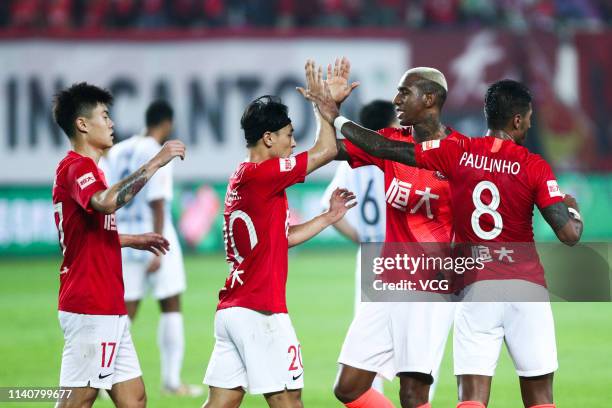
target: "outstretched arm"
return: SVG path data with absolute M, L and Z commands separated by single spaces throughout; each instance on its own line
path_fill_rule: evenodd
M 112 214 L 131 200 L 144 186 L 157 170 L 169 163 L 173 158 L 178 157 L 185 158 L 185 147 L 183 143 L 177 140 L 173 140 L 165 143 L 157 155 L 150 160 L 132 174 L 107 189 L 96 192 L 91 198 L 91 206 L 97 211 L 107 214 Z
M 411 166 L 416 166 L 414 144 L 406 142 L 398 141 L 389 139 L 372 130 L 364 128 L 353 122 L 341 117 L 336 122 L 341 132 L 347 139 L 367 153 L 375 157 L 402 163 Z M 343 118 L 346 122 L 340 123 Z
M 355 194 L 345 189 L 337 188 L 332 194 L 330 201 L 330 208 L 325 212 L 304 223 L 289 227 L 288 242 L 290 248 L 306 241 L 315 236 L 328 226 L 334 224 L 342 218 L 350 208 L 354 207 L 358 202 L 349 203 L 355 199 Z
M 337 150 L 335 138 L 335 131 L 332 124 L 322 119 L 314 103 L 313 108 L 316 119 L 317 127 L 317 134 L 315 142 L 311 149 L 308 150 L 308 155 L 307 174 L 332 161 L 337 156 Z M 327 93 L 329 96 L 329 90 L 323 80 L 323 75 L 321 66 L 316 70 L 314 61 L 308 60 L 305 67 L 306 81 L 307 89 L 319 93 Z M 303 94 L 307 91 L 303 88 L 298 88 L 298 91 Z
M 576 244 L 580 239 L 583 231 L 583 224 L 580 216 L 578 212 L 578 206 L 575 199 L 571 195 L 566 194 L 563 202 L 556 203 L 539 210 L 546 221 L 551 227 L 560 241 L 567 245 L 572 246 Z

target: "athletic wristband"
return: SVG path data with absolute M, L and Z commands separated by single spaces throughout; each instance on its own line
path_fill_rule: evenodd
M 575 220 L 582 221 L 581 216 L 579 212 L 573 208 L 568 207 L 568 210 L 571 215 L 572 215 Z
M 348 118 L 342 116 L 338 116 L 334 121 L 334 126 L 337 131 L 340 132 L 343 125 L 348 122 L 351 122 L 351 120 L 347 119 Z

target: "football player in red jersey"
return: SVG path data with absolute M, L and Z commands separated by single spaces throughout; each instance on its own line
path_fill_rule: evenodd
M 306 241 L 343 217 L 347 210 L 355 205 L 353 193 L 338 188 L 331 196 L 329 210 L 307 222 L 297 225 L 290 225 L 288 204 L 285 189 L 294 184 L 303 182 L 307 174 L 328 163 L 336 156 L 335 132 L 331 125 L 317 118 L 319 130 L 315 143 L 308 151 L 292 155 L 296 145 L 287 107 L 277 97 L 263 96 L 248 105 L 241 119 L 248 151 L 246 160 L 240 164 L 230 178 L 225 199 L 224 230 L 226 257 L 230 272 L 220 293 L 215 320 L 215 345 L 203 381 L 211 388 L 204 408 L 232 408 L 240 405 L 246 391 L 252 394 L 263 394 L 270 407 L 302 407 L 301 392 L 304 382 L 304 367 L 302 363 L 301 347 L 288 314 L 285 292 L 288 269 L 288 248 Z M 324 87 L 321 69 L 315 71 L 314 62 L 308 61 L 306 67 L 308 87 Z
M 179 140 L 166 143 L 157 155 L 131 175 L 109 187 L 97 163 L 103 152 L 113 145 L 113 123 L 108 112 L 113 98 L 107 91 L 86 83 L 78 83 L 58 93 L 55 98 L 53 111 L 55 120 L 69 138 L 72 148 L 58 165 L 53 188 L 53 203 L 63 260 L 60 270 L 59 319 L 65 340 L 60 373 L 60 387 L 71 390 L 67 398 L 57 402 L 59 407 L 87 407 L 92 405 L 100 388 L 106 389 L 117 406 L 143 407 L 147 403 L 138 359 L 131 339 L 123 294 L 124 290 L 121 263 L 121 247 L 130 247 L 160 254 L 168 250 L 168 242 L 160 234 L 118 235 L 114 212 L 130 201 L 147 182 L 156 171 L 178 156 L 184 159 L 185 147 Z
M 525 86 L 511 79 L 495 82 L 488 90 L 485 99 L 485 112 L 489 129 L 486 137 L 434 140 L 415 145 L 387 139 L 340 116 L 333 100 L 323 93 L 308 96 L 316 102 L 323 117 L 334 124 L 348 139 L 373 155 L 407 164 L 440 171 L 448 177 L 451 188 L 455 242 L 474 246 L 479 251 L 489 251 L 491 265 L 467 278 L 462 296 L 468 300 L 481 291 L 495 290 L 498 286 L 514 288 L 524 291 L 545 292 L 544 272 L 536 252 L 521 260 L 522 254 L 509 249 L 513 243 L 533 243 L 532 213 L 536 205 L 561 242 L 571 246 L 579 242 L 583 227 L 575 198 L 561 192 L 550 166 L 538 155 L 529 152 L 522 144 L 529 128 L 532 114 L 531 95 Z M 503 340 L 508 346 L 520 379 L 522 399 L 525 407 L 553 408 L 553 373 L 558 368 L 552 313 L 548 301 L 533 302 L 463 303 L 457 312 L 454 343 L 455 370 L 459 383 L 459 407 L 485 407 L 489 399 L 491 382 Z M 548 298 L 546 292 L 540 300 Z
M 361 305 L 348 332 L 339 358 L 340 368 L 334 389 L 335 396 L 349 408 L 393 406 L 386 397 L 371 387 L 377 373 L 390 381 L 397 376 L 400 380 L 400 400 L 403 407 L 428 407 L 430 389 L 442 358 L 445 344 L 454 316 L 454 304 L 442 301 L 446 297 L 434 292 L 417 294 L 419 301 L 401 302 L 366 302 Z M 384 172 L 386 196 L 386 243 L 450 242 L 452 238 L 452 221 L 449 182 L 438 172 L 425 170 L 383 159 L 346 139 L 337 141 L 338 153 L 336 160 L 346 160 L 354 168 L 366 165 L 374 165 Z M 383 138 L 394 141 L 411 142 L 443 138 L 453 139 L 465 137 L 440 122 L 440 114 L 447 95 L 447 85 L 443 74 L 435 68 L 419 67 L 407 71 L 400 80 L 397 93 L 393 101 L 397 109 L 401 128 L 386 128 L 377 131 Z M 333 101 L 339 106 L 357 85 L 348 83 L 350 68 L 349 61 L 343 58 L 328 68 L 328 84 Z

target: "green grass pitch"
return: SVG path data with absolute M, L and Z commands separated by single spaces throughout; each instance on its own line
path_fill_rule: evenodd
M 290 314 L 303 348 L 305 375 L 304 404 L 308 407 L 337 407 L 332 388 L 337 369 L 336 360 L 345 334 L 352 318 L 354 262 L 354 253 L 350 251 L 292 251 L 287 295 Z M 60 360 L 63 341 L 57 318 L 58 259 L 0 260 L 0 302 L 2 335 L 0 339 L 0 387 L 15 386 L 55 386 L 58 381 Z M 612 372 L 610 362 L 612 355 L 612 303 L 556 303 L 554 307 L 560 368 L 555 377 L 555 399 L 558 407 L 610 407 Z M 186 352 L 183 373 L 184 381 L 200 384 L 213 346 L 213 320 L 218 291 L 228 271 L 221 254 L 206 256 L 190 256 L 186 258 L 189 288 L 184 297 L 183 306 L 186 330 Z M 144 375 L 150 407 L 199 407 L 204 398 L 179 398 L 160 395 L 159 360 L 156 341 L 158 311 L 156 303 L 149 298 L 143 304 L 132 330 Z M 496 408 L 512 408 L 521 407 L 517 378 L 505 348 L 494 379 L 490 406 Z M 451 341 L 449 341 L 433 407 L 455 407 L 456 385 L 452 374 Z M 267 407 L 261 396 L 247 396 L 242 405 L 246 407 Z M 397 379 L 393 384 L 386 383 L 386 393 L 399 408 Z M 110 401 L 97 401 L 97 407 L 111 407 Z M 32 407 L 46 406 L 40 403 L 31 403 Z M 29 405 L 10 403 L 14 407 Z

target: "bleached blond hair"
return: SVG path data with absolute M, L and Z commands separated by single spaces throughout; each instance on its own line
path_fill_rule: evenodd
M 416 67 L 412 68 L 405 72 L 404 76 L 412 75 L 416 75 L 439 85 L 446 91 L 448 91 L 447 81 L 443 73 L 435 68 L 427 67 Z

